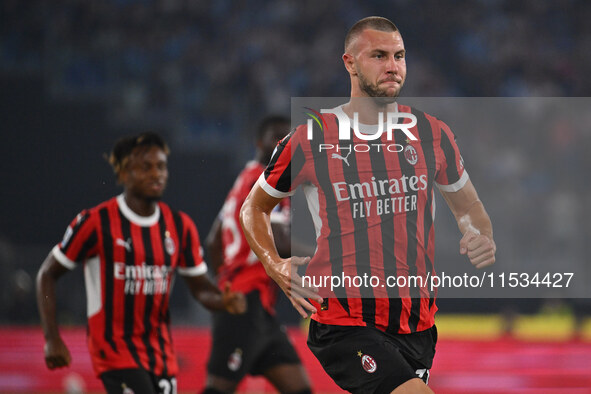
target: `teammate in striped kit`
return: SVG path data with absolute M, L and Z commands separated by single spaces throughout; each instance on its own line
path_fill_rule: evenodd
M 395 25 L 385 18 L 371 17 L 358 21 L 347 34 L 343 59 L 351 81 L 351 98 L 349 102 L 322 115 L 323 130 L 311 130 L 305 125 L 300 126 L 281 141 L 268 167 L 252 190 L 241 211 L 241 221 L 249 243 L 270 275 L 279 285 L 302 315 L 312 312 L 308 344 L 327 372 L 341 388 L 358 393 L 432 393 L 427 384 L 437 338 L 434 322 L 436 292 L 428 287 L 338 286 L 331 290 L 324 288 L 318 293 L 303 285 L 300 277 L 292 274 L 294 265 L 306 264 L 309 260 L 296 257 L 283 259 L 275 252 L 268 227 L 268 215 L 276 204 L 302 186 L 315 224 L 318 247 L 307 268 L 307 277 L 378 277 L 383 285 L 389 277 L 428 277 L 434 274 L 434 186 L 439 189 L 457 220 L 461 232 L 460 253 L 465 254 L 477 269 L 494 263 L 495 246 L 490 220 L 465 169 L 453 134 L 447 125 L 435 117 L 396 102 L 406 76 L 405 50 L 401 35 Z M 379 113 L 396 114 L 399 122 L 391 133 L 381 131 L 376 123 Z M 355 125 L 356 117 L 359 125 L 352 134 L 347 123 Z
M 221 289 L 231 282 L 231 289 L 246 294 L 249 310 L 243 315 L 233 315 L 223 312 L 214 312 L 212 330 L 213 342 L 208 365 L 208 377 L 204 394 L 210 394 L 234 392 L 239 383 L 246 374 L 262 375 L 282 393 L 306 394 L 311 392 L 309 380 L 296 352 L 275 316 L 275 306 L 278 289 L 248 245 L 240 226 L 239 219 L 240 208 L 270 159 L 277 142 L 290 132 L 290 120 L 282 116 L 268 116 L 261 121 L 257 135 L 256 160 L 249 161 L 236 180 L 225 201 L 221 211 L 206 240 L 210 258 L 210 267 L 217 272 L 219 285 Z M 290 256 L 290 201 L 286 199 L 275 207 L 270 217 L 276 246 L 282 255 Z
M 45 360 L 49 370 L 68 366 L 72 358 L 59 333 L 56 318 L 55 283 L 65 273 L 83 263 L 87 297 L 88 345 L 94 369 L 109 393 L 120 393 L 125 389 L 138 393 L 175 393 L 178 367 L 172 343 L 169 321 L 169 299 L 174 272 L 178 272 L 185 280 L 193 296 L 209 309 L 243 314 L 246 307 L 244 295 L 225 289 L 223 293 L 209 280 L 196 226 L 186 213 L 174 211 L 160 200 L 165 188 L 168 176 L 167 164 L 168 146 L 156 133 L 144 133 L 137 136 L 124 138 L 115 144 L 109 160 L 124 190 L 122 194 L 78 214 L 68 227 L 62 241 L 56 245 L 41 266 L 37 279 L 38 305 L 45 337 Z

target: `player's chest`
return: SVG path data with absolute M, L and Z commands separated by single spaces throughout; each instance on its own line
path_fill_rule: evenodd
M 320 174 L 319 183 L 336 179 L 369 178 L 380 176 L 389 178 L 394 177 L 422 177 L 423 182 L 432 182 L 438 167 L 437 157 L 431 143 L 427 142 L 415 141 L 409 142 L 404 141 L 395 143 L 373 142 L 342 144 L 334 145 L 327 149 L 314 155 L 313 159 L 316 167 L 316 174 Z
M 113 261 L 125 263 L 126 265 L 151 266 L 165 266 L 174 267 L 177 265 L 179 256 L 179 240 L 174 231 L 165 228 L 161 229 L 157 226 L 149 227 L 143 227 L 131 224 L 128 228 L 122 228 L 121 231 L 113 231 L 105 236 L 104 243 L 104 252 L 107 259 L 112 256 Z

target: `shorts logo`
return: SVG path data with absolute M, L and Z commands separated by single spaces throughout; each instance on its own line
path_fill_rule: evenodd
M 404 150 L 404 156 L 408 163 L 414 166 L 417 163 L 418 159 L 418 155 L 416 149 L 411 145 L 407 145 L 405 149 Z
M 228 363 L 227 365 L 230 370 L 235 372 L 236 371 L 241 367 L 242 363 L 242 351 L 240 348 L 236 348 L 234 352 L 229 356 Z
M 371 356 L 364 354 L 363 355 L 361 351 L 358 351 L 358 356 L 361 357 L 361 363 L 364 370 L 369 373 L 374 373 L 377 369 L 377 364 L 376 362 Z
M 165 236 L 164 245 L 166 250 L 169 255 L 173 255 L 174 254 L 176 250 L 176 246 L 173 239 L 170 237 L 170 233 L 171 232 L 167 231 L 165 232 Z
M 430 371 L 427 369 L 417 369 L 415 372 L 418 378 L 422 379 L 425 383 L 426 384 L 428 384 L 429 377 L 430 375 Z
M 122 394 L 135 394 L 133 390 L 130 388 L 124 383 L 122 385 L 122 390 L 123 388 Z

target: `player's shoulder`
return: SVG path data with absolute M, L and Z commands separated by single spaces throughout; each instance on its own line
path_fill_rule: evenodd
M 228 199 L 231 196 L 235 197 L 242 194 L 247 193 L 242 197 L 246 198 L 246 196 L 252 187 L 256 182 L 265 169 L 264 165 L 254 160 L 247 162 L 245 166 L 236 178 L 233 185 L 231 190 L 228 195 Z
M 265 166 L 259 162 L 255 160 L 250 160 L 252 161 L 247 162 L 245 166 L 239 175 L 238 178 L 258 178 L 265 168 Z
M 117 197 L 113 197 L 109 199 L 101 202 L 89 208 L 84 209 L 77 215 L 87 217 L 98 217 L 102 211 L 112 209 L 117 208 L 118 204 L 117 201 Z
M 160 208 L 161 214 L 165 216 L 165 221 L 172 220 L 172 221 L 179 232 L 184 234 L 187 229 L 192 228 L 197 229 L 195 222 L 189 214 L 184 211 L 172 208 L 166 203 L 161 200 L 158 204 Z
M 304 123 L 301 123 L 292 129 L 290 133 L 281 140 L 279 144 L 285 147 L 290 143 L 300 146 L 305 150 L 309 148 L 310 143 L 321 143 L 329 136 L 339 132 L 339 116 L 346 116 L 340 106 L 327 110 L 306 108 L 307 112 L 305 112 L 308 117 Z
M 183 224 L 185 226 L 189 226 L 196 227 L 195 222 L 189 214 L 181 210 L 175 210 L 168 208 L 173 216 L 175 216 L 179 218 Z
M 405 113 L 414 115 L 415 119 L 418 125 L 422 123 L 426 125 L 428 130 L 421 130 L 423 133 L 429 130 L 431 135 L 434 140 L 440 140 L 442 133 L 453 135 L 449 125 L 437 116 L 414 106 L 406 105 L 398 103 L 398 112 Z M 422 140 L 426 139 L 423 136 Z
M 443 123 L 443 121 L 435 115 L 427 112 L 420 108 L 414 106 L 398 103 L 397 108 L 398 112 L 407 114 L 411 114 L 418 118 L 421 117 L 437 123 Z
M 112 198 L 89 208 L 85 208 L 79 211 L 73 219 L 71 220 L 70 225 L 71 228 L 81 228 L 82 226 L 97 225 L 100 223 L 100 217 L 106 212 L 113 207 L 116 209 L 117 204 L 116 197 Z
M 173 217 L 177 217 L 181 219 L 188 216 L 186 213 L 180 210 L 176 209 L 172 207 L 167 203 L 163 201 L 158 201 L 158 205 L 162 214 L 165 215 L 172 215 Z

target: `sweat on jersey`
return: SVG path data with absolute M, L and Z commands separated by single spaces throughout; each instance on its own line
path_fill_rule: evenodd
M 143 368 L 158 375 L 175 376 L 179 370 L 173 348 L 169 324 L 169 300 L 175 269 L 182 275 L 193 276 L 207 273 L 196 225 L 185 213 L 172 211 L 165 203 L 159 202 L 154 213 L 148 217 L 139 216 L 126 205 L 124 197 L 120 195 L 90 209 L 82 211 L 69 225 L 62 241 L 53 248 L 52 252 L 57 261 L 70 270 L 83 262 L 87 302 L 88 330 L 88 345 L 94 369 L 97 375 L 110 370 L 130 368 Z
M 398 112 L 411 113 L 418 119 L 416 125 L 408 130 L 419 140 L 413 141 L 399 129 L 394 129 L 392 141 L 384 133 L 374 141 L 363 140 L 353 133 L 351 141 L 339 140 L 338 118 L 333 114 L 323 114 L 326 127 L 323 131 L 316 129 L 309 140 L 306 125 L 299 126 L 280 142 L 265 172 L 259 179 L 259 184 L 271 197 L 282 198 L 292 195 L 298 186 L 302 186 L 315 226 L 318 248 L 308 267 L 306 275 L 314 277 L 343 276 L 353 277 L 376 276 L 383 285 L 387 277 L 434 276 L 434 185 L 444 191 L 459 191 L 468 180 L 454 135 L 445 123 L 430 115 L 407 106 L 398 105 Z M 426 287 L 350 286 L 328 290 L 324 287 L 319 294 L 329 301 L 323 307 L 313 302 L 319 312 L 311 317 L 320 323 L 340 325 L 372 326 L 391 333 L 410 333 L 430 328 L 434 323 L 436 291 Z M 411 123 L 406 117 L 403 123 Z

